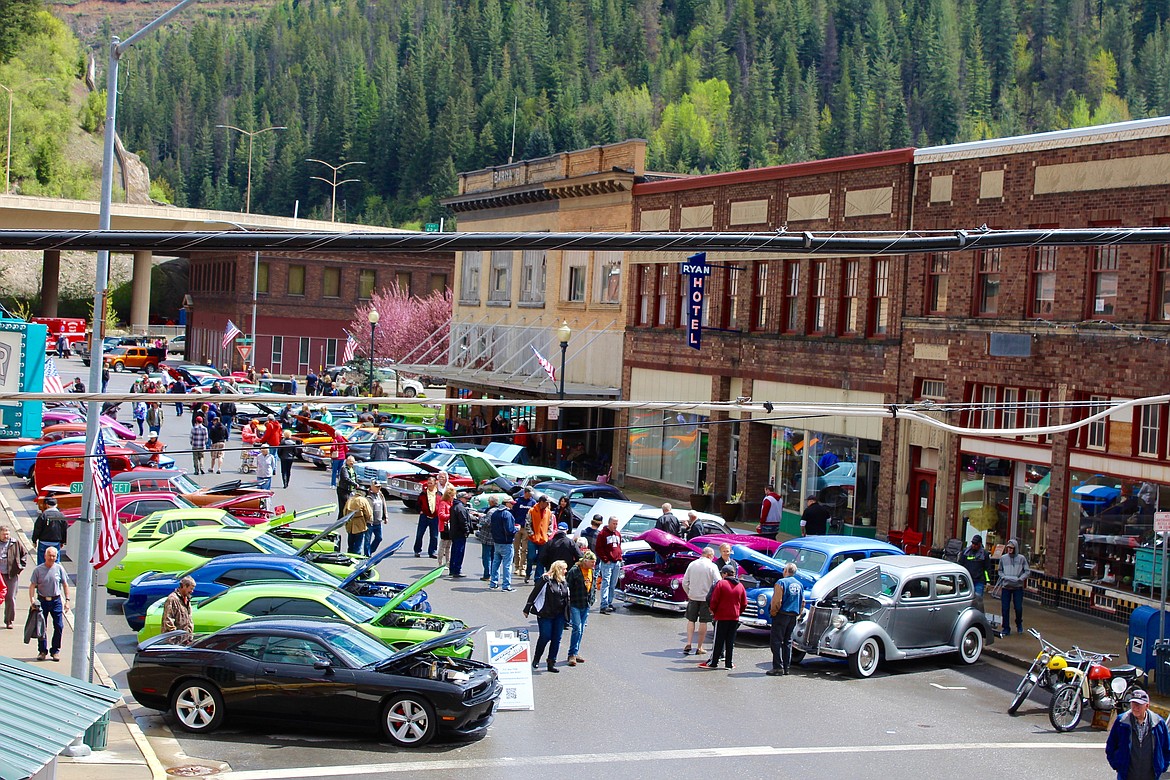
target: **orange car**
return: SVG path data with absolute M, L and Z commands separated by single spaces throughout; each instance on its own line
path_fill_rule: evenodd
M 150 491 L 163 491 L 178 494 L 196 506 L 207 507 L 217 506 L 234 497 L 241 497 L 247 500 L 233 502 L 229 511 L 238 517 L 270 518 L 274 512 L 283 512 L 283 506 L 272 506 L 273 491 L 260 488 L 254 482 L 246 483 L 237 479 L 207 488 L 200 487 L 183 472 L 176 469 L 144 468 L 114 475 L 112 482 L 129 482 L 131 492 Z M 69 484 L 53 484 L 39 490 L 36 500 L 39 509 L 44 509 L 45 499 L 51 495 L 57 499 L 59 508 L 63 511 L 80 506 L 81 494 L 69 493 Z

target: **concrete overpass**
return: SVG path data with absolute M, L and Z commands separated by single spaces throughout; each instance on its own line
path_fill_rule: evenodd
M 117 230 L 206 231 L 219 224 L 225 230 L 255 230 L 318 231 L 344 233 L 393 230 L 383 227 L 264 215 L 167 206 L 114 203 L 111 210 L 111 228 Z M 98 228 L 99 204 L 95 201 L 13 195 L 0 195 L 0 229 L 94 230 Z M 148 327 L 152 258 L 152 251 L 133 251 L 132 294 L 130 325 L 133 333 L 145 333 Z M 41 294 L 41 316 L 57 316 L 59 296 L 60 250 L 46 250 L 43 254 L 43 268 Z

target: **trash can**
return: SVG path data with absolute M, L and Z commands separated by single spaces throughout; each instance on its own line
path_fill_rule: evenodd
M 92 725 L 84 732 L 83 741 L 92 751 L 99 751 L 107 749 L 108 737 L 108 731 L 110 719 L 110 714 L 108 710 Z

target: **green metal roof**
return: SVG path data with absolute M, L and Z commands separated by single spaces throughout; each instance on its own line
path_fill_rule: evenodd
M 0 655 L 0 721 L 3 737 L 0 741 L 0 780 L 24 780 L 42 768 L 111 709 L 121 698 L 119 691 L 89 683 Z

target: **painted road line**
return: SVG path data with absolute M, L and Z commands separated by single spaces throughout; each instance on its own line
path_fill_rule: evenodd
M 972 743 L 805 747 L 786 748 L 767 746 L 726 747 L 613 753 L 598 753 L 545 756 L 528 756 L 488 759 L 464 759 L 352 765 L 235 771 L 217 775 L 217 780 L 288 780 L 304 777 L 325 777 L 450 770 L 518 768 L 528 766 L 576 764 L 594 764 L 600 762 L 628 763 L 673 760 L 717 759 L 778 756 L 802 756 L 828 754 L 873 753 L 908 753 L 938 751 L 1039 750 L 1103 750 L 1104 743 L 1016 743 L 988 742 Z
M 967 687 L 963 686 L 944 686 L 940 684 L 931 682 L 930 685 L 940 690 L 967 690 Z

